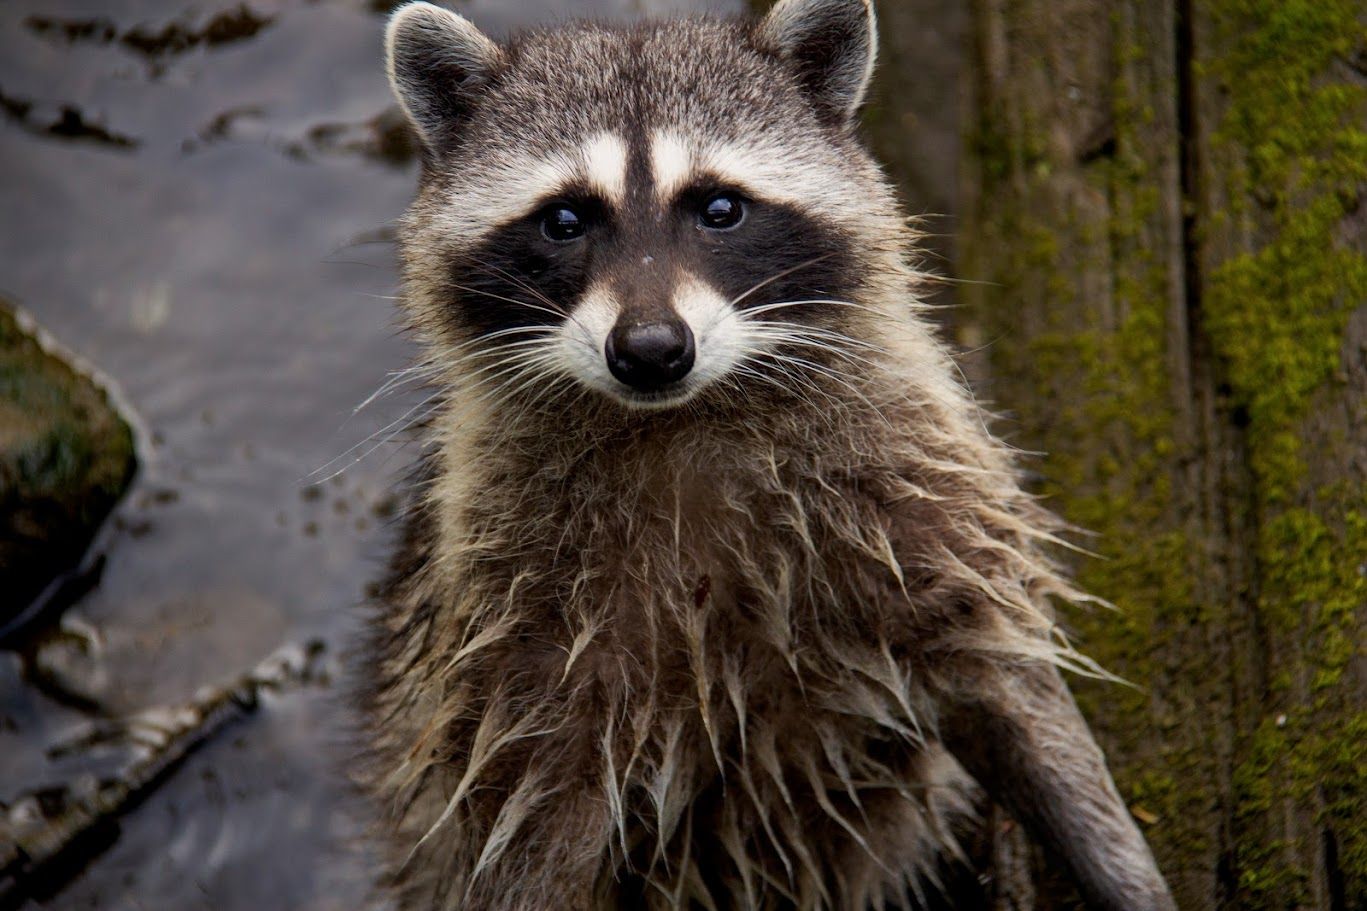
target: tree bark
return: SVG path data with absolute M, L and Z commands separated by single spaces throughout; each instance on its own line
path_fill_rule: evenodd
M 998 429 L 1023 449 L 1041 451 L 1039 488 L 1067 518 L 1096 535 L 1079 541 L 1102 556 L 1077 564 L 1083 583 L 1118 607 L 1064 617 L 1079 646 L 1134 686 L 1073 681 L 1079 698 L 1183 908 L 1352 910 L 1367 907 L 1367 660 L 1363 637 L 1367 568 L 1367 218 L 1361 206 L 1367 175 L 1367 11 L 1355 0 L 972 0 L 969 25 L 958 275 L 964 279 L 955 330 L 968 349 L 987 344 L 991 404 L 1006 417 Z M 1033 907 L 1066 907 L 1067 888 L 1037 873 Z

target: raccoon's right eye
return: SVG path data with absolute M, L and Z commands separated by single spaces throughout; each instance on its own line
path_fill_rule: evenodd
M 744 216 L 744 207 L 740 197 L 733 193 L 723 192 L 711 196 L 703 205 L 700 211 L 700 219 L 703 225 L 714 230 L 724 230 L 734 227 L 740 223 Z
M 541 230 L 548 239 L 555 242 L 568 242 L 582 237 L 585 232 L 585 219 L 573 208 L 564 204 L 555 204 L 544 210 L 541 219 Z

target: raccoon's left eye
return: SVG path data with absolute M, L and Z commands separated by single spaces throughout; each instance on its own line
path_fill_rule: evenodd
M 740 223 L 744 216 L 744 206 L 738 195 L 731 193 L 719 193 L 707 198 L 698 215 L 703 225 L 714 230 L 723 230 L 734 227 Z
M 541 228 L 544 235 L 552 241 L 565 242 L 577 239 L 585 234 L 585 219 L 573 208 L 564 204 L 558 204 L 548 207 L 541 215 Z

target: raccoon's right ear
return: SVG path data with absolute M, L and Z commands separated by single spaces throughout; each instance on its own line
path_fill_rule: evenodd
M 876 58 L 877 30 L 872 0 L 779 0 L 760 23 L 757 34 L 760 40 L 795 65 L 804 87 L 822 111 L 844 126 L 852 125 L 869 86 Z
M 428 151 L 436 153 L 448 147 L 476 100 L 479 89 L 502 62 L 503 51 L 464 17 L 430 3 L 412 2 L 398 9 L 391 17 L 385 34 L 386 68 L 392 90 Z

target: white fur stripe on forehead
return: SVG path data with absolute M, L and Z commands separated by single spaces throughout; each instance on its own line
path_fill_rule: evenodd
M 601 194 L 609 204 L 620 205 L 625 197 L 628 149 L 624 140 L 616 134 L 604 131 L 590 136 L 575 150 L 544 155 L 526 154 L 506 154 L 494 158 L 477 169 L 464 170 L 451 187 L 451 205 L 443 207 L 441 215 L 446 229 L 456 236 L 474 240 L 508 223 L 530 215 L 539 206 L 576 183 L 581 183 Z
M 832 160 L 832 151 L 816 145 L 782 144 L 760 137 L 742 142 L 690 138 L 671 130 L 658 130 L 650 136 L 650 159 L 656 198 L 663 202 L 670 200 L 695 178 L 704 177 L 737 187 L 760 200 L 787 204 L 840 221 L 851 215 L 850 194 L 857 192 L 848 164 Z
M 652 180 L 657 198 L 661 200 L 669 200 L 688 182 L 693 172 L 693 153 L 687 141 L 679 134 L 669 131 L 657 131 L 651 135 L 649 151 Z
M 619 204 L 625 198 L 628 148 L 620 136 L 607 132 L 602 132 L 590 138 L 584 145 L 581 151 L 589 184 L 604 195 L 609 202 Z

